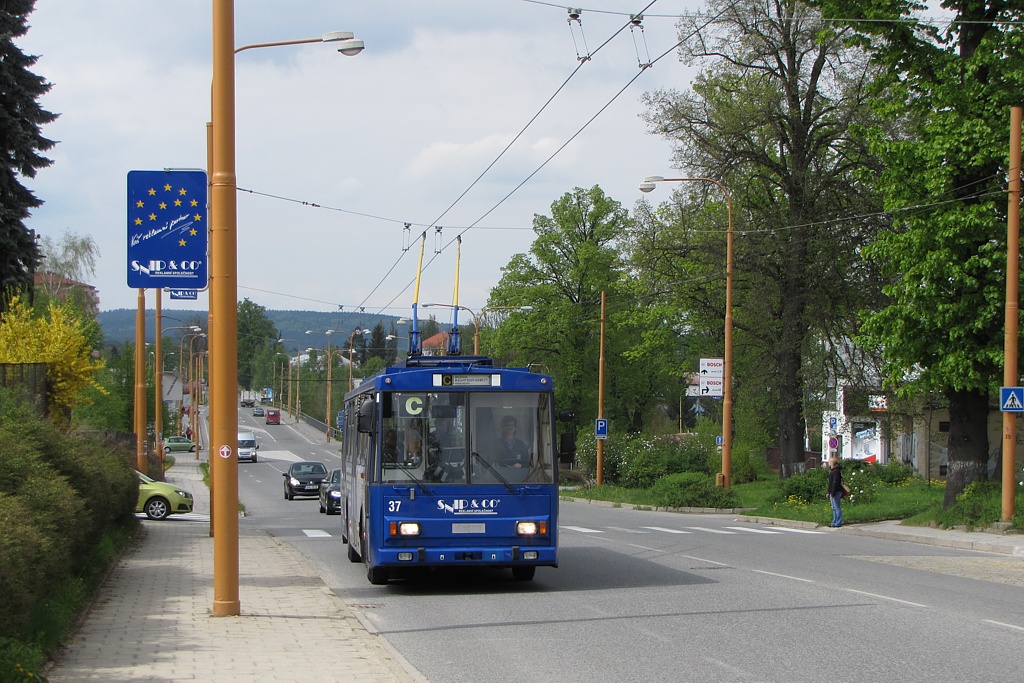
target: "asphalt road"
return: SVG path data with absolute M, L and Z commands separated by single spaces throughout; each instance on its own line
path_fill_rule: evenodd
M 539 568 L 534 582 L 515 582 L 508 571 L 457 571 L 412 575 L 383 587 L 369 585 L 362 565 L 348 563 L 340 539 L 340 516 L 321 515 L 315 498 L 284 501 L 282 473 L 293 460 L 320 459 L 329 469 L 338 465 L 337 446 L 306 427 L 269 426 L 242 410 L 239 423 L 254 427 L 260 440 L 260 462 L 239 464 L 239 492 L 248 513 L 241 523 L 266 530 L 298 549 L 320 572 L 328 584 L 430 681 L 787 681 L 942 681 L 1021 680 L 1019 652 L 1024 645 L 1024 593 L 1020 589 L 1024 560 L 872 538 L 837 532 L 768 528 L 725 515 L 683 515 L 563 502 L 560 513 L 560 568 Z

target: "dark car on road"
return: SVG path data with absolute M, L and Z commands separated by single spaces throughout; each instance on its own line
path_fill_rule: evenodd
M 331 470 L 327 478 L 322 481 L 319 488 L 319 500 L 320 512 L 330 515 L 335 514 L 340 514 L 340 492 L 341 470 L 336 468 Z
M 327 477 L 328 471 L 324 464 L 318 461 L 305 461 L 292 463 L 287 472 L 283 473 L 284 479 L 284 498 L 291 501 L 297 496 L 318 496 L 321 482 Z

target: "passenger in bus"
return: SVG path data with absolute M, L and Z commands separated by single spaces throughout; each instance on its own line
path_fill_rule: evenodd
M 519 468 L 527 466 L 530 460 L 529 450 L 526 443 L 516 437 L 517 421 L 513 415 L 505 415 L 501 422 L 502 434 L 499 444 L 499 454 L 497 459 L 498 463 L 504 466 Z
M 384 462 L 396 462 L 398 457 L 397 438 L 397 431 L 393 428 L 389 428 L 385 430 L 382 446 L 382 454 Z

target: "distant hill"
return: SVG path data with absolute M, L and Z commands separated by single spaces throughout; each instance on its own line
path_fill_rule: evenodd
M 332 335 L 332 342 L 340 346 L 347 343 L 349 335 L 357 326 L 372 329 L 379 321 L 388 333 L 399 318 L 395 316 L 348 312 L 333 312 L 329 313 L 312 311 L 267 310 L 266 315 L 277 326 L 280 338 L 295 340 L 299 346 L 322 346 L 326 341 L 323 335 L 305 335 L 306 330 L 323 332 L 329 329 L 337 330 L 339 335 Z M 120 345 L 126 342 L 134 342 L 136 309 L 115 309 L 100 312 L 97 317 L 104 335 L 104 342 L 108 345 Z M 200 325 L 205 331 L 207 326 L 207 310 L 164 310 L 162 324 L 164 329 L 194 325 Z M 146 310 L 146 342 L 154 342 L 155 310 Z M 177 340 L 185 330 L 172 330 L 164 336 Z M 409 328 L 396 326 L 399 335 L 406 335 Z M 284 345 L 290 350 L 294 348 L 295 342 L 287 341 Z

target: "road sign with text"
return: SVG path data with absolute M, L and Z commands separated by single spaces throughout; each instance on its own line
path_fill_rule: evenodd
M 724 396 L 724 360 L 720 358 L 701 358 L 699 365 L 699 397 L 712 397 L 716 398 Z

